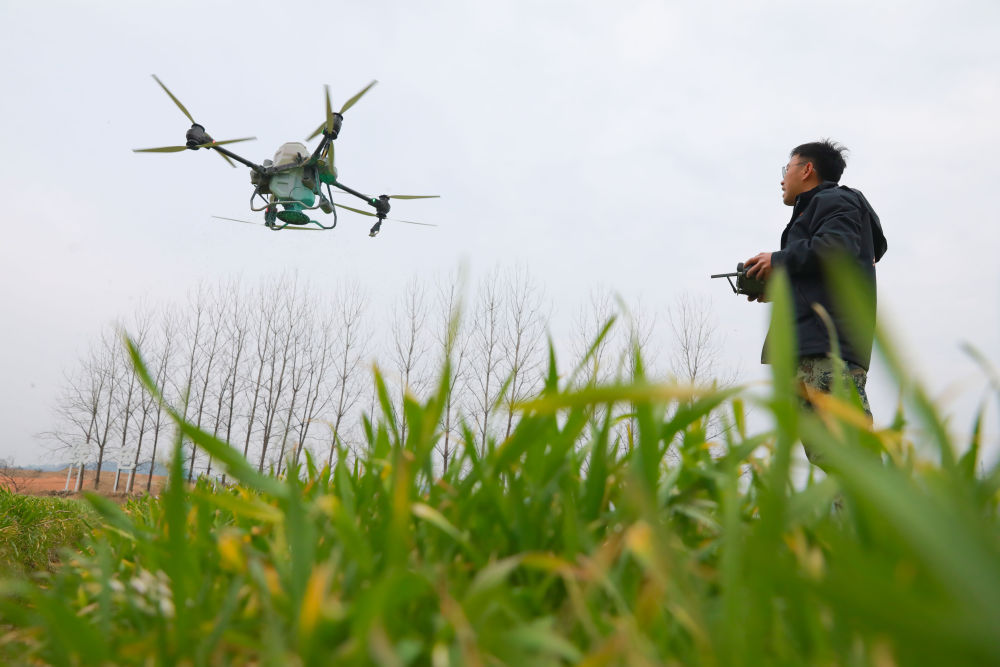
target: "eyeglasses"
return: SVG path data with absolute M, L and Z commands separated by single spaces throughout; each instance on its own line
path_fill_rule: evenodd
M 798 166 L 802 164 L 801 162 L 790 165 L 782 166 L 781 169 L 781 174 L 782 178 L 784 178 L 790 166 L 791 167 Z

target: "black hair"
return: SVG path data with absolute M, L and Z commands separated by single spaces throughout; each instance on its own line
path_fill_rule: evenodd
M 822 181 L 831 181 L 839 183 L 841 177 L 846 166 L 846 161 L 844 154 L 848 152 L 847 148 L 827 138 L 817 142 L 806 143 L 796 147 L 790 153 L 791 157 L 797 156 L 813 164 L 814 169 Z

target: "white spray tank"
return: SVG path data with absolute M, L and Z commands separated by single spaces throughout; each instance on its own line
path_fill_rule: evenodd
M 281 171 L 271 177 L 269 185 L 270 190 L 277 200 L 284 202 L 292 200 L 303 204 L 308 207 L 313 205 L 315 196 L 311 188 L 306 187 L 303 183 L 304 168 L 300 166 L 295 168 Z M 304 163 L 310 154 L 306 146 L 299 142 L 289 142 L 282 145 L 275 154 L 274 166 L 279 167 L 299 162 Z

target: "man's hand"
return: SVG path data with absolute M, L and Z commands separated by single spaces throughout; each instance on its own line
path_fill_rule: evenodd
M 771 253 L 760 253 L 744 262 L 744 268 L 749 277 L 766 281 L 772 272 Z M 762 294 L 758 296 L 748 296 L 748 301 L 752 302 L 755 301 L 762 303 L 767 303 L 766 295 Z
M 746 270 L 748 277 L 764 281 L 768 279 L 772 271 L 772 266 L 771 259 L 772 253 L 760 253 L 744 262 L 744 269 Z

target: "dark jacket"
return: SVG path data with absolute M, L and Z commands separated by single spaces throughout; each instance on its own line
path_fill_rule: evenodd
M 823 266 L 825 259 L 841 252 L 856 260 L 859 268 L 872 284 L 872 300 L 867 306 L 870 310 L 870 322 L 875 322 L 875 264 L 886 253 L 887 245 L 878 216 L 862 193 L 856 190 L 828 181 L 797 197 L 791 218 L 781 237 L 781 250 L 771 254 L 772 267 L 783 267 L 789 276 L 794 302 L 796 331 L 799 357 L 827 354 L 830 350 L 828 329 L 813 308 L 814 302 L 821 305 L 831 314 L 843 358 L 867 369 L 870 363 L 873 335 L 873 329 L 857 330 L 860 323 L 851 323 L 838 311 L 827 285 Z M 767 364 L 767 341 L 761 360 Z

